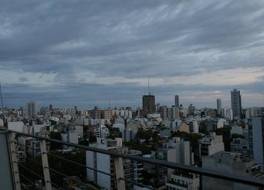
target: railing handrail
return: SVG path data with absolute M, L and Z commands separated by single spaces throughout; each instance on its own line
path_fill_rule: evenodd
M 15 131 L 8 130 L 9 133 L 14 133 L 20 136 L 30 137 L 55 143 L 73 147 L 86 150 L 86 151 L 90 151 L 104 154 L 109 155 L 115 157 L 121 157 L 121 158 L 150 164 L 177 170 L 183 170 L 191 173 L 200 174 L 200 175 L 210 177 L 217 178 L 244 184 L 256 186 L 264 187 L 264 182 L 261 180 L 251 177 L 243 176 L 239 176 L 231 174 L 220 172 L 210 170 L 202 168 L 184 165 L 166 161 L 146 158 L 141 157 L 137 156 L 133 156 L 120 153 L 97 148 L 88 146 L 71 143 L 66 142 L 54 139 L 52 139 L 40 136 L 33 135 Z

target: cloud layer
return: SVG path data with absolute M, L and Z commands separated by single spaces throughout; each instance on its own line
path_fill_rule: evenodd
M 141 95 L 147 92 L 147 80 L 150 79 L 151 90 L 162 104 L 173 104 L 173 94 L 179 94 L 183 104 L 193 103 L 199 106 L 215 106 L 215 99 L 220 96 L 228 106 L 230 100 L 229 91 L 233 88 L 241 88 L 244 106 L 264 105 L 264 62 L 264 2 L 257 0 L 243 0 L 238 2 L 234 0 L 217 1 L 213 0 L 150 0 L 142 1 L 118 0 L 84 1 L 78 0 L 14 1 L 2 0 L 0 8 L 0 80 L 4 84 L 5 99 L 6 105 L 23 105 L 26 101 L 35 100 L 43 104 L 53 103 L 59 105 L 80 105 L 84 107 L 96 105 L 106 106 L 111 105 L 128 105 L 137 106 L 141 104 Z

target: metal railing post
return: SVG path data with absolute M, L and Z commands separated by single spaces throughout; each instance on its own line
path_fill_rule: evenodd
M 44 173 L 45 189 L 47 190 L 52 190 L 52 187 L 50 175 L 48 159 L 47 153 L 46 142 L 45 140 L 41 140 L 40 143 L 41 155 L 42 159 L 43 175 Z
M 8 132 L 5 130 L 0 130 L 0 153 L 1 151 L 0 160 L 0 174 L 1 178 L 0 181 L 0 185 L 1 189 L 10 190 L 14 190 L 14 179 L 12 176 L 12 168 L 11 164 L 9 147 L 8 142 Z
M 14 133 L 10 133 L 9 136 L 10 151 L 11 163 L 13 173 L 14 181 L 15 190 L 21 190 L 21 187 L 20 178 L 18 165 L 17 150 L 17 145 L 16 134 Z
M 123 180 L 124 178 L 124 172 L 123 159 L 121 157 L 118 157 L 114 158 L 115 171 L 117 183 L 117 190 L 124 190 L 126 189 L 125 185 L 125 181 Z
M 0 127 L 0 149 L 1 153 L 0 160 L 0 185 L 1 189 L 9 190 L 13 190 L 15 189 L 14 182 L 13 184 L 14 180 L 12 173 L 12 169 L 10 157 L 10 153 L 8 141 L 8 133 L 5 129 L 1 129 Z

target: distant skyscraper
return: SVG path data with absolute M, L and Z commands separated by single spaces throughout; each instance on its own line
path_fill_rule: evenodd
M 161 117 L 163 120 L 167 120 L 168 118 L 168 110 L 167 106 L 163 106 L 159 107 L 159 108 L 158 112 L 160 113 Z
M 175 95 L 175 107 L 179 107 L 179 95 Z
M 233 113 L 234 120 L 235 119 L 240 119 L 241 117 L 242 109 L 241 102 L 241 98 L 240 91 L 236 89 L 235 88 L 232 92 L 231 90 L 231 105 Z
M 36 115 L 36 103 L 34 102 L 29 102 L 28 104 L 27 102 L 26 109 L 26 116 L 30 119 L 34 118 Z
M 49 111 L 53 111 L 53 105 L 51 103 L 49 106 Z
M 156 109 L 155 102 L 155 96 L 153 95 L 148 94 L 150 95 L 144 95 L 143 98 L 143 114 L 145 115 L 155 113 Z
M 188 114 L 190 115 L 194 115 L 195 111 L 195 106 L 192 104 L 190 104 L 188 108 Z
M 222 109 L 222 103 L 220 98 L 218 98 L 217 101 L 217 114 L 220 115 L 221 115 Z

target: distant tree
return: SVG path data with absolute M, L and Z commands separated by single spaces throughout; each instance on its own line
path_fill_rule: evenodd
M 180 137 L 185 139 L 188 138 L 188 133 L 184 132 L 177 131 L 175 132 L 174 132 L 170 135 L 173 137 Z
M 129 142 L 124 142 L 124 145 L 129 148 L 132 149 L 138 150 L 142 152 L 144 154 L 150 154 L 152 150 L 153 151 L 154 150 L 152 145 L 147 144 L 143 143 L 145 144 L 140 144 L 136 142 L 131 141 Z
M 61 142 L 62 139 L 61 134 L 58 132 L 51 132 L 50 135 L 49 135 L 51 139 L 60 140 Z M 53 150 L 62 149 L 62 145 L 57 143 L 51 142 L 50 146 L 50 150 Z
M 208 129 L 208 125 L 207 127 L 206 121 L 201 121 L 200 124 L 199 128 L 199 132 L 205 134 L 209 134 Z
M 89 143 L 93 143 L 97 142 L 97 139 L 95 135 L 90 135 L 89 138 Z
M 150 129 L 144 130 L 143 128 L 139 128 L 137 133 L 136 135 L 136 139 L 138 140 L 143 139 L 147 142 L 149 142 L 152 137 L 153 137 L 153 131 Z
M 160 123 L 157 127 L 158 127 L 158 129 L 162 131 L 163 130 L 167 129 L 167 126 L 166 128 L 165 124 Z
M 232 134 L 232 139 L 237 138 L 241 138 L 243 139 L 246 138 L 242 135 L 238 134 Z
M 79 143 L 77 144 L 88 146 L 89 144 L 89 140 L 86 139 L 88 138 L 81 138 L 80 140 L 79 138 Z
M 118 138 L 122 138 L 122 134 L 119 130 L 118 128 L 111 128 L 110 126 L 109 130 L 109 134 L 110 133 L 108 137 L 109 138 L 113 139 Z

